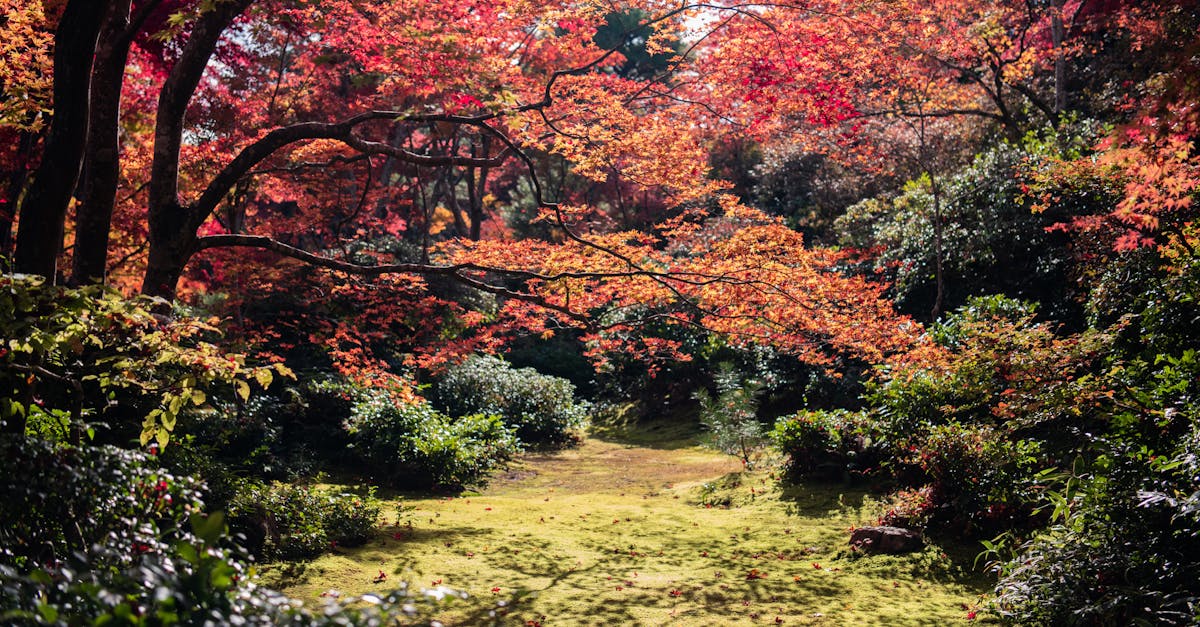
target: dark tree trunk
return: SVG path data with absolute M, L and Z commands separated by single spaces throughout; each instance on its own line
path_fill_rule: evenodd
M 79 178 L 87 136 L 90 82 L 93 58 L 101 26 L 112 0 L 71 0 L 67 5 L 55 33 L 53 115 L 41 162 L 21 204 L 14 269 L 19 272 L 44 275 L 52 282 L 55 278 L 57 261 L 61 247 L 67 208 Z
M 119 118 L 124 74 L 131 38 L 128 33 L 131 0 L 116 0 L 106 20 L 98 43 L 92 75 L 91 108 L 81 198 L 76 221 L 76 233 L 72 282 L 76 284 L 103 283 L 105 279 L 111 221 L 119 182 Z
M 1060 119 L 1066 108 L 1066 58 L 1063 46 L 1065 35 L 1063 12 L 1065 0 L 1053 0 L 1051 10 L 1051 27 L 1052 41 L 1055 51 L 1055 61 L 1054 70 L 1055 76 L 1054 87 L 1055 91 L 1054 104 L 1054 115 Z
M 470 168 L 467 182 L 469 201 L 469 239 L 476 241 L 481 240 L 481 233 L 482 223 L 485 217 L 483 205 L 483 200 L 486 190 L 486 183 L 490 168 L 480 168 L 476 178 L 476 168 Z M 485 135 L 482 139 L 482 145 L 478 155 L 473 142 L 470 156 L 488 156 L 490 148 L 490 138 Z
M 205 209 L 181 206 L 178 196 L 178 184 L 180 152 L 187 108 L 223 33 L 254 0 L 234 0 L 217 4 L 198 19 L 178 59 L 163 85 L 158 104 L 150 182 L 148 186 L 149 204 L 149 261 L 142 287 L 142 293 L 173 300 L 182 271 L 196 247 L 196 228 L 203 222 Z
M 935 245 L 935 279 L 936 287 L 935 298 L 931 313 L 931 319 L 936 322 L 943 312 L 945 295 L 943 223 L 941 208 L 941 189 L 934 174 L 930 171 L 931 190 L 933 202 L 933 225 Z
M 161 297 L 169 301 L 174 300 L 179 280 L 188 262 L 197 249 L 198 239 L 194 231 L 188 231 L 181 226 L 171 229 L 160 223 L 160 227 L 164 227 L 164 232 L 177 234 L 174 238 L 151 240 L 147 269 L 143 280 L 142 291 L 145 295 Z M 175 213 L 182 213 L 184 209 L 178 208 Z
M 14 244 L 12 229 L 17 217 L 17 208 L 30 171 L 29 167 L 39 135 L 29 131 L 18 131 L 16 143 L 16 153 L 12 169 L 5 173 L 5 188 L 3 197 L 0 197 L 0 256 L 11 258 Z

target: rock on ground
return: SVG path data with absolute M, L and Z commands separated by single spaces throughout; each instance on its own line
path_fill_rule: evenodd
M 852 533 L 850 540 L 850 544 L 868 552 L 895 554 L 913 552 L 921 549 L 924 545 L 922 536 L 919 532 L 903 528 L 887 526 L 870 526 L 855 529 Z

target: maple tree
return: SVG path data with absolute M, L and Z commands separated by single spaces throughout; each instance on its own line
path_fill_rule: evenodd
M 1103 113 L 1112 106 L 1097 95 L 1128 87 L 1135 73 L 1109 65 L 1136 60 L 1145 66 L 1173 70 L 1168 42 L 1187 36 L 1187 3 L 1132 3 L 1053 0 L 1048 2 L 878 2 L 867 0 L 842 0 L 805 4 L 803 12 L 790 5 L 774 5 L 713 33 L 712 69 L 723 78 L 706 84 L 736 97 L 716 101 L 726 105 L 713 115 L 740 124 L 759 141 L 772 160 L 798 161 L 816 154 L 878 177 L 921 180 L 931 196 L 932 252 L 935 290 L 931 318 L 939 318 L 946 290 L 943 266 L 949 252 L 945 246 L 945 176 L 966 163 L 982 143 L 1002 136 L 1012 143 L 1043 126 L 1058 129 L 1078 116 Z
M 997 606 L 1020 622 L 1179 620 L 1196 605 L 1192 542 L 1196 535 L 1196 204 L 1200 183 L 1196 9 L 1194 0 L 947 0 L 812 0 L 801 3 L 653 0 L 612 3 L 512 0 L 0 0 L 0 251 L 16 270 L 0 280 L 1 435 L 40 458 L 45 435 L 83 450 L 85 435 L 163 450 L 178 425 L 196 432 L 165 449 L 161 464 L 212 462 L 187 469 L 241 494 L 245 526 L 319 506 L 294 493 L 229 486 L 234 472 L 308 475 L 324 466 L 379 481 L 424 476 L 426 485 L 480 482 L 523 443 L 569 441 L 586 408 L 544 403 L 573 396 L 568 382 L 480 356 L 521 343 L 582 351 L 599 370 L 597 407 L 623 420 L 642 412 L 695 417 L 749 466 L 770 416 L 804 405 L 772 434 L 797 473 L 841 469 L 902 487 L 880 522 L 969 534 L 1008 531 L 1041 535 L 985 545 L 991 555 L 1011 554 Z M 841 231 L 861 219 L 863 250 L 821 248 L 751 202 L 755 158 L 807 171 L 830 164 Z M 101 560 L 93 570 L 48 566 L 49 578 L 0 567 L 0 594 L 43 616 L 92 606 L 45 589 L 108 569 Z M 931 292 L 928 327 L 895 312 L 915 284 Z M 701 491 L 706 508 L 737 486 L 737 474 Z M 90 584 L 79 599 L 136 601 Z M 231 579 L 213 587 L 216 600 L 241 593 Z M 786 579 L 747 565 L 746 581 Z M 823 558 L 803 565 L 831 575 L 841 569 Z M 785 174 L 775 188 L 803 209 Z M 667 598 L 688 599 L 682 582 L 670 580 Z M 59 511 L 35 503 L 21 521 Z M 158 557 L 138 541 L 128 559 Z M 727 358 L 748 372 L 711 368 Z M 1097 574 L 1073 584 L 1063 571 Z M 635 590 L 636 570 L 615 592 Z M 613 554 L 647 557 L 634 546 Z M 862 262 L 878 253 L 874 276 Z M 168 579 L 155 594 L 183 587 Z M 326 548 L 321 534 L 304 551 Z
M 1100 196 L 1109 201 L 1055 227 L 1069 231 L 1092 234 L 1116 251 L 1132 251 L 1144 247 L 1157 247 L 1170 255 L 1172 248 L 1190 257 L 1195 254 L 1196 193 L 1200 190 L 1200 158 L 1194 146 L 1200 131 L 1200 114 L 1196 106 L 1197 85 L 1195 61 L 1187 58 L 1170 76 L 1161 92 L 1148 104 L 1131 104 L 1131 119 L 1103 136 L 1086 157 L 1049 159 L 1030 164 L 1023 184 L 1035 201 L 1033 209 L 1040 212 L 1061 203 L 1064 197 L 1083 195 Z
M 101 281 L 112 264 L 117 284 L 170 298 L 253 273 L 245 263 L 271 257 L 207 251 L 252 248 L 338 272 L 415 285 L 414 276 L 444 277 L 501 299 L 496 318 L 462 311 L 469 339 L 450 354 L 494 345 L 504 326 L 549 333 L 548 323 L 585 328 L 594 354 L 639 343 L 645 353 L 679 357 L 670 342 L 633 337 L 631 320 L 653 319 L 769 341 L 818 364 L 829 347 L 876 358 L 913 340 L 870 283 L 836 276 L 837 254 L 806 250 L 797 235 L 721 193 L 728 184 L 706 177 L 709 146 L 734 133 L 836 155 L 849 162 L 878 163 L 885 152 L 929 175 L 941 294 L 940 170 L 955 159 L 951 146 L 980 131 L 963 119 L 993 120 L 1012 134 L 1022 130 L 1024 105 L 1055 125 L 1063 112 L 1068 61 L 1083 52 L 1096 23 L 1137 22 L 1135 13 L 1077 2 L 930 5 L 842 0 L 803 5 L 632 3 L 619 14 L 592 6 L 467 1 L 402 7 L 366 0 L 328 2 L 125 0 L 101 3 L 67 2 L 57 23 L 54 53 L 56 98 L 75 107 L 54 113 L 41 167 L 24 193 L 15 268 L 54 277 L 64 228 L 69 236 L 73 282 Z M 526 233 L 511 233 L 500 214 L 524 215 Z M 79 171 L 84 175 L 71 219 L 67 207 Z M 602 321 L 605 310 L 643 315 Z
M 218 249 L 257 249 L 343 274 L 377 277 L 368 289 L 420 287 L 417 276 L 444 277 L 499 298 L 495 314 L 471 313 L 446 300 L 416 307 L 454 307 L 470 334 L 444 352 L 452 355 L 489 347 L 516 328 L 551 334 L 555 325 L 584 328 L 595 355 L 633 346 L 651 356 L 679 357 L 671 341 L 636 336 L 635 327 L 646 319 L 701 327 L 737 337 L 774 342 L 809 361 L 824 363 L 831 347 L 876 359 L 913 341 L 914 328 L 891 314 L 876 285 L 835 275 L 836 253 L 806 250 L 796 233 L 720 194 L 726 184 L 707 178 L 707 142 L 740 126 L 705 123 L 711 112 L 742 95 L 717 89 L 726 76 L 701 49 L 712 26 L 692 34 L 697 6 L 650 2 L 630 4 L 622 22 L 600 7 L 473 1 L 404 6 L 361 0 L 315 3 L 239 0 L 203 3 L 146 0 L 65 4 L 55 42 L 70 38 L 74 46 L 55 46 L 55 86 L 82 110 L 54 114 L 42 166 L 24 195 L 15 261 L 17 270 L 55 276 L 62 231 L 67 231 L 73 283 L 103 280 L 111 264 L 116 285 L 170 298 L 251 275 L 247 261 L 270 260 L 258 254 L 220 255 Z M 523 212 L 541 238 L 510 235 L 496 211 Z M 817 82 L 808 99 L 834 119 L 836 86 Z M 753 18 L 742 6 L 702 5 L 730 27 Z M 341 354 L 349 371 L 380 361 L 357 348 Z M 347 329 L 328 336 L 331 345 L 371 344 Z M 69 220 L 68 205 L 77 169 L 84 173 Z M 406 316 L 369 306 L 361 316 Z
M 46 71 L 50 67 L 52 38 L 44 8 L 40 2 L 25 2 L 18 0 L 9 0 L 0 5 L 0 12 L 6 17 L 0 25 L 0 55 L 5 61 L 0 67 L 0 147 L 0 208 L 0 255 L 9 256 L 12 251 L 12 227 L 15 221 L 17 204 L 35 158 L 36 147 L 45 128 L 45 118 L 50 106 L 51 75 Z

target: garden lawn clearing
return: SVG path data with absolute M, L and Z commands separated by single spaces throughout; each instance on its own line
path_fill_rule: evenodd
M 592 438 L 570 451 L 525 455 L 481 492 L 452 497 L 405 498 L 386 509 L 387 523 L 367 546 L 336 550 L 308 563 L 275 565 L 265 569 L 266 582 L 314 605 L 324 596 L 384 593 L 405 581 L 418 588 L 445 586 L 470 594 L 468 599 L 455 599 L 438 618 L 445 624 L 473 625 L 497 611 L 502 625 L 930 625 L 967 622 L 988 586 L 984 578 L 970 571 L 975 549 L 945 550 L 935 545 L 908 556 L 860 556 L 846 546 L 850 527 L 871 523 L 878 511 L 865 492 L 833 483 L 782 488 L 772 471 L 744 472 L 737 460 L 707 449 L 680 444 L 637 446 Z

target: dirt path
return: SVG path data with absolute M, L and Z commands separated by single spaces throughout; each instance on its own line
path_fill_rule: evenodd
M 868 519 L 873 511 L 862 493 L 822 486 L 783 491 L 768 473 L 739 473 L 739 463 L 706 449 L 637 447 L 590 439 L 577 449 L 553 454 L 526 456 L 481 493 L 441 499 L 404 499 L 408 510 L 367 546 L 326 556 L 286 572 L 276 567 L 268 575 L 292 595 L 313 600 L 330 589 L 349 594 L 384 591 L 403 580 L 424 588 L 443 584 L 470 593 L 472 598 L 446 610 L 446 624 L 475 624 L 466 617 L 506 599 L 505 625 L 733 625 L 737 624 L 932 625 L 963 621 L 982 590 L 977 579 L 964 573 L 936 546 L 911 556 L 858 558 L 845 549 L 847 529 Z M 385 583 L 371 583 L 381 569 L 389 576 Z

